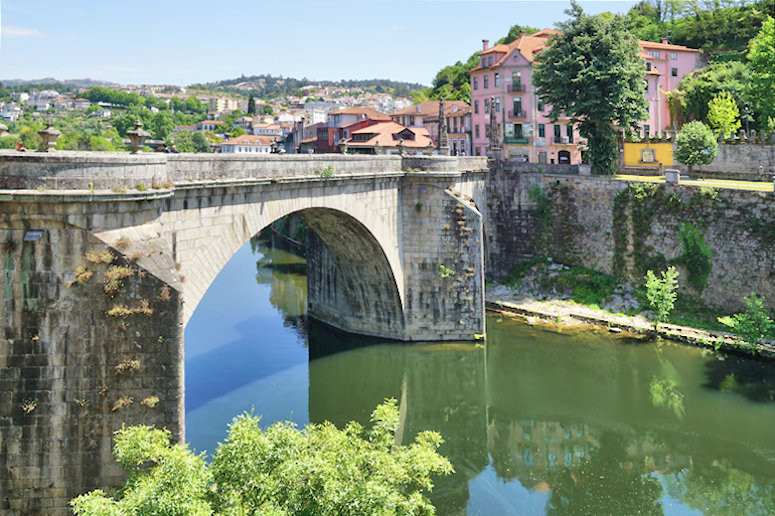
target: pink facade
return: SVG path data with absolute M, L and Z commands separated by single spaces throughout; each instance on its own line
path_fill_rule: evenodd
M 548 43 L 548 36 L 556 31 L 546 29 L 528 36 L 523 33 L 520 38 L 508 44 L 501 44 L 490 47 L 485 39 L 480 57 L 480 65 L 471 72 L 473 151 L 474 155 L 486 155 L 489 144 L 491 98 L 495 107 L 498 135 L 503 159 L 520 162 L 559 163 L 577 164 L 581 162 L 578 130 L 565 118 L 552 123 L 549 118 L 550 106 L 540 104 L 531 80 L 534 58 Z M 649 120 L 643 123 L 652 132 L 671 126 L 665 92 L 676 88 L 682 77 L 697 67 L 698 51 L 684 47 L 662 43 L 641 42 L 642 57 L 651 63 L 645 79 L 649 85 L 646 96 L 649 101 Z
M 647 69 L 645 78 L 647 86 L 645 96 L 648 101 L 649 117 L 642 125 L 643 132 L 651 134 L 672 128 L 672 121 L 670 117 L 667 100 L 667 93 L 678 87 L 683 77 L 702 65 L 699 61 L 700 51 L 682 46 L 668 44 L 666 39 L 659 43 L 640 41 L 639 43 L 642 49 L 640 55 L 646 62 Z

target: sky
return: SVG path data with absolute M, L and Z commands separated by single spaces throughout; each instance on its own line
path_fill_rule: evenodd
M 49 77 L 60 79 L 90 78 L 124 84 L 165 84 L 186 85 L 260 74 L 320 80 L 362 79 L 382 78 L 430 85 L 436 73 L 445 66 L 465 59 L 482 48 L 482 38 L 493 42 L 505 35 L 514 23 L 545 29 L 567 18 L 564 12 L 570 1 L 540 0 L 336 0 L 230 0 L 221 2 L 198 0 L 160 0 L 153 2 L 102 0 L 0 0 L 0 81 L 19 78 L 28 80 Z M 631 0 L 580 1 L 586 13 L 613 12 L 625 13 L 636 2 Z

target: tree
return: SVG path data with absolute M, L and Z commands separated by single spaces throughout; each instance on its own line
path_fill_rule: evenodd
M 662 271 L 661 278 L 657 277 L 652 270 L 648 270 L 645 279 L 646 295 L 650 308 L 655 312 L 654 329 L 656 332 L 660 322 L 665 322 L 673 308 L 677 297 L 676 290 L 678 286 L 677 279 L 678 273 L 674 266 L 670 266 L 666 271 Z
M 679 121 L 698 120 L 707 120 L 710 101 L 719 94 L 728 93 L 737 105 L 741 106 L 745 104 L 748 80 L 750 73 L 749 68 L 745 63 L 735 61 L 731 62 L 712 63 L 706 67 L 692 72 L 683 78 L 678 88 L 669 92 L 668 99 L 672 118 Z
M 684 125 L 679 133 L 676 137 L 674 156 L 679 162 L 688 166 L 691 175 L 693 165 L 713 163 L 718 153 L 718 144 L 715 137 L 710 129 L 704 124 L 698 121 L 694 121 Z
M 434 515 L 434 508 L 424 494 L 434 486 L 430 476 L 452 473 L 451 463 L 435 451 L 443 441 L 437 432 L 420 432 L 410 446 L 395 444 L 395 433 L 399 423 L 399 413 L 395 400 L 387 400 L 372 412 L 373 427 L 367 432 L 354 421 L 341 430 L 330 423 L 311 424 L 300 431 L 290 423 L 277 423 L 262 431 L 257 417 L 246 414 L 233 419 L 226 442 L 218 445 L 212 464 L 208 466 L 202 455 L 196 456 L 184 445 L 171 445 L 169 432 L 145 426 L 123 428 L 116 433 L 114 457 L 131 475 L 114 499 L 99 490 L 82 495 L 70 502 L 77 516 L 199 514 L 338 515 L 385 514 Z
M 255 99 L 252 94 L 251 96 L 250 94 L 248 102 L 247 114 L 250 115 L 254 115 L 256 112 L 256 106 Z
M 574 0 L 568 13 L 574 18 L 559 25 L 563 33 L 551 37 L 549 47 L 538 55 L 533 80 L 539 96 L 547 103 L 552 105 L 550 116 L 554 121 L 566 114 L 574 124 L 578 124 L 580 135 L 587 140 L 590 160 L 598 174 L 614 174 L 617 154 L 615 125 L 634 128 L 637 121 L 647 118 L 644 81 L 645 63 L 639 56 L 640 48 L 627 29 L 621 16 L 587 16 Z
M 747 344 L 746 349 L 751 352 L 754 352 L 759 341 L 764 338 L 769 337 L 775 328 L 775 324 L 772 319 L 768 316 L 767 309 L 764 303 L 764 298 L 752 293 L 750 296 L 745 298 L 747 308 L 745 312 L 736 314 L 730 317 L 722 317 L 718 318 L 719 322 L 731 327 L 734 332 L 743 342 Z
M 747 57 L 750 63 L 751 70 L 750 89 L 750 96 L 754 103 L 758 127 L 770 130 L 775 130 L 775 18 L 769 15 L 762 25 L 761 31 L 749 43 Z
M 175 129 L 175 123 L 171 114 L 167 111 L 161 111 L 153 115 L 150 125 L 147 129 L 151 132 L 154 139 L 164 139 Z
M 708 106 L 708 121 L 711 127 L 715 130 L 720 131 L 725 135 L 735 133 L 741 127 L 741 123 L 739 119 L 740 113 L 737 105 L 728 92 L 722 92 L 709 101 Z
M 496 44 L 507 44 L 519 38 L 523 31 L 528 35 L 532 34 L 538 31 L 538 29 L 528 26 L 523 26 L 518 24 L 512 26 L 508 32 L 507 35 L 497 41 Z

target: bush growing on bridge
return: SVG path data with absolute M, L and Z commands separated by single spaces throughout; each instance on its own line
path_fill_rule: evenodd
M 709 164 L 714 161 L 718 153 L 718 144 L 712 132 L 706 125 L 699 121 L 694 121 L 684 125 L 679 133 L 676 137 L 676 146 L 674 156 L 682 164 L 688 165 L 690 174 L 694 165 Z
M 312 424 L 300 431 L 290 423 L 276 423 L 264 431 L 259 428 L 259 418 L 247 413 L 234 419 L 225 443 L 219 444 L 212 464 L 208 466 L 202 455 L 195 455 L 184 445 L 172 445 L 169 431 L 142 426 L 124 428 L 116 433 L 114 455 L 131 476 L 114 499 L 98 489 L 70 501 L 77 516 L 111 516 L 138 514 L 149 516 L 174 514 L 207 515 L 213 514 L 332 515 L 398 514 L 409 515 L 430 515 L 436 512 L 424 493 L 434 487 L 430 476 L 452 472 L 452 465 L 436 451 L 442 440 L 438 433 L 428 431 L 419 433 L 412 444 L 403 447 L 393 441 L 400 417 L 396 402 L 392 399 L 378 406 L 372 414 L 373 427 L 366 433 L 359 423 L 352 422 L 340 430 L 330 423 Z

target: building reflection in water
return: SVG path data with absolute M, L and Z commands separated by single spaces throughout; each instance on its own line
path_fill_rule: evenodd
M 430 429 L 440 432 L 445 441 L 439 451 L 452 461 L 456 474 L 437 479 L 431 498 L 441 514 L 466 514 L 470 484 L 490 466 L 502 482 L 517 482 L 530 493 L 548 493 L 544 511 L 550 514 L 662 514 L 664 498 L 672 496 L 692 508 L 719 514 L 732 509 L 748 514 L 767 514 L 774 505 L 771 476 L 765 482 L 731 466 L 738 451 L 732 446 L 723 454 L 729 459 L 707 460 L 709 443 L 698 442 L 692 432 L 673 428 L 670 413 L 640 414 L 649 403 L 648 381 L 631 374 L 644 360 L 636 353 L 623 353 L 613 356 L 609 348 L 562 351 L 571 355 L 562 363 L 545 350 L 526 348 L 517 354 L 507 345 L 497 345 L 497 335 L 486 348 L 467 343 L 397 344 L 378 339 L 346 334 L 304 316 L 306 305 L 306 282 L 303 278 L 303 258 L 298 261 L 265 251 L 258 268 L 257 281 L 272 284 L 271 302 L 309 344 L 309 421 L 330 421 L 340 426 L 353 419 L 368 427 L 371 411 L 388 396 L 400 400 L 401 414 L 399 437 L 406 444 L 420 431 Z M 601 376 L 606 393 L 584 390 L 591 376 Z M 736 491 L 747 487 L 756 493 L 741 497 Z M 727 496 L 713 496 L 720 488 Z

